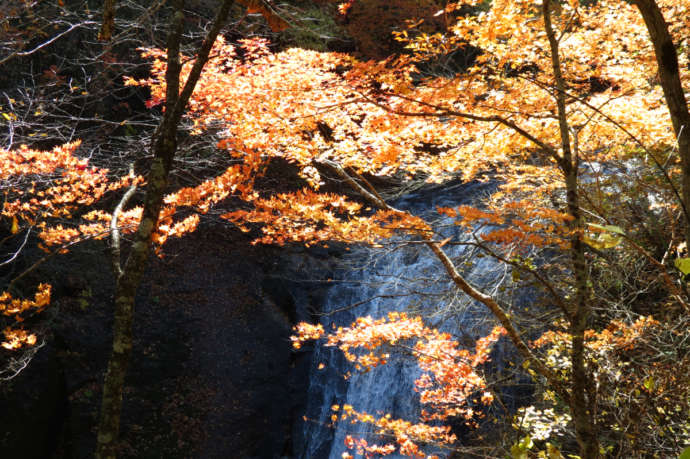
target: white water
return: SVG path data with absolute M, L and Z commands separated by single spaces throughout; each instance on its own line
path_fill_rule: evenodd
M 391 311 L 405 311 L 424 315 L 429 324 L 450 332 L 470 343 L 488 328 L 483 309 L 473 304 L 453 288 L 439 263 L 427 247 L 421 244 L 400 245 L 393 251 L 391 246 L 376 251 L 357 249 L 343 263 L 344 277 L 331 288 L 322 309 L 325 314 L 320 321 L 327 330 L 333 325 L 348 326 L 356 317 L 369 315 L 375 318 L 384 316 Z M 420 371 L 411 358 L 390 359 L 389 363 L 364 374 L 358 373 L 345 360 L 338 350 L 317 346 L 312 365 L 304 437 L 305 450 L 300 457 L 307 459 L 340 459 L 345 449 L 344 440 L 346 435 L 355 434 L 371 440 L 367 426 L 360 424 L 339 423 L 334 430 L 330 425 L 331 405 L 351 404 L 356 410 L 366 412 L 375 416 L 389 413 L 395 418 L 417 421 L 420 406 L 413 388 Z M 478 200 L 489 189 L 488 185 L 469 184 L 411 196 L 395 203 L 396 207 L 407 209 L 418 215 L 430 214 L 437 206 L 449 207 Z M 472 258 L 473 265 L 466 272 L 477 285 L 494 285 L 504 273 L 490 258 Z M 456 232 L 447 219 L 438 223 L 437 229 L 445 238 Z M 458 260 L 466 253 L 462 246 L 446 246 L 447 252 Z M 352 377 L 345 381 L 341 375 L 352 370 Z M 322 370 L 317 369 L 320 363 L 327 365 Z

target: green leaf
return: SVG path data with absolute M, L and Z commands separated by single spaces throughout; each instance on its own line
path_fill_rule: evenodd
M 513 269 L 512 274 L 511 272 L 513 282 L 519 282 L 520 280 L 520 273 L 517 269 Z
M 645 388 L 646 389 L 650 392 L 654 390 L 655 385 L 654 378 L 651 376 L 649 376 L 644 382 L 643 384 Z
M 595 248 L 600 250 L 614 248 L 622 242 L 622 237 L 608 233 L 601 233 L 594 236 L 585 235 L 582 240 L 587 244 Z
M 690 447 L 686 447 L 680 455 L 678 459 L 690 459 Z
M 622 228 L 612 225 L 600 225 L 592 223 L 587 223 L 588 226 L 598 231 L 593 234 L 589 235 L 586 234 L 583 238 L 584 242 L 593 247 L 600 250 L 614 248 L 622 242 L 622 238 L 625 234 Z
M 512 445 L 511 450 L 511 455 L 512 459 L 528 459 L 528 450 L 533 447 L 533 442 L 530 436 L 525 436 L 516 444 Z
M 525 436 L 520 442 L 521 445 L 526 449 L 531 449 L 533 446 L 533 442 L 530 436 L 528 435 L 529 436 Z
M 592 223 L 587 223 L 588 226 L 598 229 L 604 232 L 608 232 L 623 235 L 625 235 L 623 229 L 618 226 L 612 225 L 600 225 Z
M 690 258 L 679 258 L 674 261 L 674 263 L 675 267 L 685 275 L 690 274 Z
M 527 451 L 521 448 L 518 444 L 514 444 L 511 448 L 511 458 L 514 459 L 528 459 Z
M 561 453 L 557 447 L 548 442 L 546 444 L 546 449 L 547 457 L 550 459 L 564 459 Z

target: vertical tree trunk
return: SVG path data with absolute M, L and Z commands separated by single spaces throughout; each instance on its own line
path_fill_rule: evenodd
M 573 273 L 575 280 L 574 295 L 571 301 L 570 324 L 569 330 L 572 342 L 571 357 L 571 391 L 569 403 L 582 459 L 594 459 L 599 457 L 599 447 L 594 417 L 591 408 L 594 402 L 593 395 L 588 393 L 589 377 L 585 364 L 584 334 L 591 311 L 587 301 L 588 297 L 587 280 L 588 276 L 582 237 L 583 233 L 583 221 L 579 205 L 578 186 L 578 153 L 571 148 L 570 129 L 568 122 L 565 99 L 565 83 L 562 74 L 558 43 L 551 20 L 552 0 L 544 0 L 542 10 L 546 32 L 550 47 L 552 66 L 556 87 L 555 95 L 557 106 L 562 154 L 560 164 L 565 180 L 568 213 L 573 217 L 570 223 L 572 234 L 570 241 L 570 251 Z
M 112 353 L 104 380 L 101 412 L 97 440 L 96 458 L 109 459 L 116 457 L 116 443 L 119 435 L 122 398 L 125 378 L 132 350 L 132 328 L 134 313 L 134 299 L 149 257 L 152 236 L 157 227 L 159 215 L 168 182 L 168 178 L 177 146 L 177 128 L 187 103 L 206 63 L 211 49 L 232 5 L 232 0 L 224 0 L 200 48 L 189 76 L 181 93 L 179 80 L 181 68 L 179 53 L 184 21 L 183 0 L 174 0 L 172 4 L 175 10 L 171 23 L 167 46 L 168 67 L 166 73 L 167 90 L 164 116 L 153 137 L 152 144 L 154 160 L 147 176 L 147 184 L 142 216 L 129 255 L 121 272 L 117 274 L 114 308 L 113 341 Z
M 114 29 L 115 10 L 116 4 L 116 0 L 104 0 L 103 15 L 103 21 L 99 32 L 98 39 L 104 41 L 109 41 L 112 37 Z
M 637 6 L 644 20 L 654 47 L 658 68 L 659 79 L 671 117 L 672 123 L 677 140 L 678 151 L 682 167 L 682 197 L 685 209 L 690 209 L 690 114 L 680 77 L 677 52 L 663 15 L 655 0 L 633 0 L 633 4 Z M 690 248 L 690 218 L 686 213 L 685 236 L 686 242 Z

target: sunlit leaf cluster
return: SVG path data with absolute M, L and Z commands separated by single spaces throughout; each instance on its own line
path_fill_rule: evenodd
M 358 411 L 350 405 L 332 407 L 332 422 L 350 421 L 375 425 L 375 433 L 383 438 L 394 436 L 396 447 L 391 448 L 390 444 L 369 444 L 366 439 L 351 438 L 345 442 L 349 447 L 366 453 L 368 457 L 374 454 L 389 454 L 398 449 L 401 454 L 413 457 L 426 457 L 420 446 L 428 443 L 449 444 L 455 442 L 455 436 L 450 433 L 450 427 L 436 424 L 447 420 L 459 418 L 472 425 L 475 418 L 482 416 L 481 407 L 492 403 L 493 397 L 477 368 L 488 361 L 492 346 L 506 331 L 496 326 L 488 335 L 477 340 L 474 351 L 462 348 L 451 335 L 426 326 L 420 317 L 409 317 L 404 313 L 391 312 L 384 318 L 359 317 L 350 327 L 340 327 L 327 334 L 321 325 L 301 323 L 296 326 L 292 344 L 298 349 L 304 341 L 323 339 L 325 346 L 337 347 L 358 371 L 369 371 L 387 363 L 395 352 L 400 350 L 410 353 L 415 359 L 422 373 L 415 383 L 423 408 L 418 425 L 393 418 L 389 415 L 377 416 Z
M 36 335 L 21 328 L 21 323 L 29 316 L 40 312 L 50 304 L 51 292 L 51 286 L 47 284 L 40 284 L 37 288 L 34 299 L 21 299 L 15 298 L 8 292 L 3 292 L 0 296 L 0 315 L 6 316 L 12 319 L 14 323 L 10 326 L 5 327 L 3 331 L 5 339 L 0 345 L 4 348 L 9 350 L 21 348 L 23 346 L 30 346 L 35 344 L 37 339 Z

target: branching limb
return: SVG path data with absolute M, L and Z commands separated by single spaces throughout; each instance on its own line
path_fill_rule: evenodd
M 80 237 L 65 243 L 52 250 L 52 251 L 35 262 L 21 273 L 10 281 L 6 290 L 11 291 L 17 283 L 20 280 L 32 272 L 44 263 L 59 253 L 63 253 L 71 247 L 82 242 L 92 239 L 96 239 L 103 236 L 108 233 L 107 232 Z
M 499 322 L 506 330 L 509 337 L 522 357 L 530 362 L 536 372 L 547 380 L 550 386 L 565 400 L 569 399 L 569 392 L 559 377 L 538 358 L 527 345 L 511 320 L 509 316 L 497 302 L 490 296 L 473 287 L 459 272 L 450 258 L 442 248 L 443 242 L 433 242 L 430 236 L 421 235 L 425 238 L 425 243 L 436 256 L 455 285 L 466 294 L 477 301 L 485 305 Z M 355 180 L 338 164 L 329 160 L 320 160 L 319 162 L 329 167 L 373 205 L 379 208 L 400 213 L 405 213 L 388 204 L 380 198 L 375 196 Z
M 120 428 L 120 418 L 125 379 L 133 345 L 133 327 L 135 297 L 147 263 L 154 233 L 157 227 L 171 168 L 177 149 L 177 130 L 184 110 L 205 65 L 212 47 L 227 17 L 233 1 L 223 0 L 199 50 L 194 64 L 181 93 L 179 93 L 181 68 L 180 59 L 180 43 L 182 39 L 184 17 L 182 0 L 177 0 L 172 3 L 174 8 L 168 38 L 166 81 L 167 86 L 165 114 L 152 139 L 152 150 L 154 158 L 147 175 L 147 184 L 140 223 L 135 234 L 133 243 L 121 274 L 116 280 L 112 351 L 104 380 L 102 401 L 95 456 L 99 459 L 115 459 Z
M 25 236 L 19 248 L 14 252 L 10 258 L 2 262 L 0 262 L 0 266 L 6 265 L 14 261 L 25 246 L 27 242 L 29 235 L 31 231 L 31 226 L 27 231 Z
M 656 157 L 642 141 L 623 125 L 602 111 L 604 103 L 598 108 L 583 98 L 564 89 L 563 90 L 556 88 L 556 91 L 561 93 L 569 99 L 574 100 L 588 108 L 621 131 L 645 152 L 662 174 L 672 190 L 681 206 L 686 221 L 690 221 L 690 214 L 683 199 L 680 192 L 668 174 L 664 165 L 660 163 Z M 548 85 L 536 79 L 523 76 L 521 77 L 542 88 L 547 89 Z M 677 138 L 677 145 L 680 140 L 680 135 Z
M 92 21 L 85 21 L 80 23 L 72 25 L 67 29 L 44 42 L 32 49 L 27 51 L 17 51 L 10 54 L 0 60 L 0 65 L 4 64 L 13 58 L 18 57 L 23 57 L 28 56 L 53 43 L 64 36 L 76 29 L 87 25 L 96 24 L 96 22 Z
M 496 259 L 519 270 L 527 273 L 534 277 L 536 281 L 540 284 L 550 293 L 551 297 L 566 317 L 570 317 L 570 313 L 566 305 L 563 301 L 562 296 L 557 293 L 553 284 L 543 275 L 536 270 L 515 261 L 506 258 L 490 248 L 486 244 L 482 244 L 475 236 L 475 245 L 490 255 L 491 257 Z
M 579 157 L 571 142 L 571 132 L 567 116 L 565 89 L 565 81 L 562 73 L 558 42 L 552 22 L 552 12 L 559 5 L 553 0 L 544 0 L 541 7 L 545 31 L 549 44 L 553 75 L 557 91 L 555 95 L 558 113 L 562 155 L 561 171 L 565 179 L 568 212 L 573 219 L 568 223 L 572 234 L 570 241 L 570 253 L 575 284 L 573 297 L 570 301 L 569 331 L 572 341 L 570 353 L 571 372 L 570 377 L 570 396 L 565 399 L 569 405 L 575 426 L 577 441 L 580 447 L 580 456 L 590 459 L 599 458 L 599 442 L 595 430 L 595 407 L 596 393 L 591 390 L 590 374 L 586 366 L 584 335 L 591 312 L 588 296 L 588 274 L 582 237 L 583 227 L 583 219 L 579 203 L 578 182 Z
M 111 246 L 111 252 L 113 271 L 117 279 L 123 274 L 121 263 L 121 244 L 120 233 L 118 225 L 119 216 L 124 208 L 135 192 L 137 187 L 136 182 L 133 182 L 132 184 L 125 193 L 119 203 L 114 210 L 112 214 L 110 224 Z M 134 176 L 133 164 L 130 167 L 130 176 Z
M 0 381 L 8 381 L 19 375 L 29 364 L 35 355 L 41 348 L 45 346 L 46 341 L 42 339 L 40 343 L 37 343 L 21 351 L 21 355 L 17 357 L 10 357 L 8 362 L 4 368 L 0 369 Z

